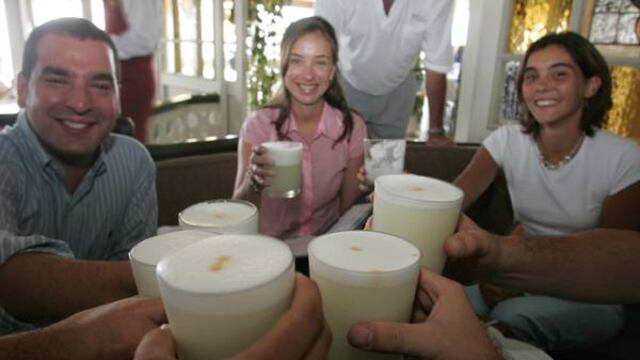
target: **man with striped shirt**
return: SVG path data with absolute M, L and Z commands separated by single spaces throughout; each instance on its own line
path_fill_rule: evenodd
M 15 126 L 0 134 L 0 333 L 33 328 L 65 317 L 76 312 L 134 294 L 136 290 L 129 264 L 126 260 L 129 249 L 137 242 L 155 234 L 157 222 L 157 207 L 154 164 L 145 148 L 136 140 L 110 133 L 119 114 L 117 52 L 109 36 L 86 20 L 67 18 L 51 21 L 34 29 L 26 42 L 21 72 L 18 78 L 18 101 L 22 109 Z

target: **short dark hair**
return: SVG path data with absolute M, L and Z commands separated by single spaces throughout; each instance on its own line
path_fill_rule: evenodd
M 38 43 L 45 35 L 50 34 L 67 35 L 77 39 L 83 40 L 88 39 L 99 41 L 107 44 L 112 51 L 113 60 L 116 67 L 116 77 L 120 79 L 120 68 L 118 58 L 117 50 L 109 35 L 97 27 L 91 22 L 85 19 L 80 18 L 66 17 L 49 21 L 33 29 L 26 42 L 23 54 L 21 74 L 28 80 L 38 59 L 37 49 Z
M 595 76 L 601 79 L 601 85 L 595 95 L 586 100 L 586 108 L 583 112 L 580 124 L 581 128 L 589 136 L 593 136 L 595 128 L 601 128 L 606 122 L 608 118 L 608 112 L 613 104 L 611 96 L 612 83 L 609 66 L 595 46 L 582 36 L 574 32 L 550 33 L 531 44 L 525 54 L 517 80 L 517 92 L 520 104 L 523 110 L 520 120 L 525 129 L 525 133 L 530 133 L 536 136 L 541 128 L 525 105 L 522 90 L 524 79 L 524 71 L 529 58 L 532 53 L 556 44 L 565 49 L 572 59 L 578 66 L 584 78 L 589 79 Z

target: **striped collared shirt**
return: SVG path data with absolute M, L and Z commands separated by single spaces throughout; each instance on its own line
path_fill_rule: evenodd
M 89 260 L 126 260 L 129 249 L 137 242 L 155 234 L 157 223 L 157 203 L 155 185 L 155 166 L 145 147 L 133 139 L 111 133 L 102 143 L 98 157 L 74 192 L 70 194 L 65 185 L 62 169 L 42 146 L 30 126 L 25 113 L 21 111 L 15 126 L 0 133 L 0 266 L 13 255 L 22 252 L 42 252 Z M 0 329 L 4 321 L 0 321 Z

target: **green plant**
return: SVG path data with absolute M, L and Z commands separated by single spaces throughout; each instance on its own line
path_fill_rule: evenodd
M 264 1 L 250 0 L 248 8 L 249 29 L 249 33 L 252 38 L 251 53 L 247 79 L 247 89 L 248 105 L 250 110 L 254 110 L 265 104 L 271 96 L 271 91 L 273 86 L 278 79 L 279 71 L 277 60 L 267 58 L 265 50 L 269 41 L 274 41 L 275 32 L 273 29 L 276 22 L 282 20 L 282 7 L 289 1 L 283 0 L 268 0 Z M 259 4 L 263 7 L 262 11 L 258 8 Z

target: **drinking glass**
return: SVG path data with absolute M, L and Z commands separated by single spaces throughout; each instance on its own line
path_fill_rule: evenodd
M 420 249 L 422 256 L 422 266 L 441 274 L 445 263 L 446 257 L 442 248 L 446 239 L 453 234 L 458 220 L 463 197 L 463 192 L 454 185 L 437 179 L 409 174 L 380 176 L 375 182 L 376 195 L 373 210 L 373 224 L 372 229 L 401 237 L 410 242 Z
M 270 186 L 265 189 L 267 195 L 276 198 L 292 198 L 296 196 L 300 193 L 301 170 L 301 162 L 303 145 L 298 142 L 286 141 L 265 142 L 261 145 L 266 148 L 269 156 L 274 162 L 273 170 L 275 174 L 270 180 Z
M 247 201 L 239 200 L 229 200 L 223 199 L 203 202 L 190 206 L 179 213 L 178 218 L 181 229 L 194 229 L 208 231 L 221 234 L 258 234 L 258 211 L 255 205 Z
M 318 285 L 321 294 L 324 314 L 333 334 L 333 338 L 328 357 L 335 360 L 378 359 L 402 359 L 402 355 L 378 354 L 359 350 L 349 345 L 347 335 L 351 326 L 360 321 L 381 321 L 410 322 L 419 271 L 420 251 L 410 243 L 396 236 L 370 231 L 347 231 L 323 235 L 312 240 L 308 247 L 310 274 Z
M 176 341 L 178 355 L 181 360 L 197 360 L 225 358 L 238 353 L 252 345 L 270 329 L 288 309 L 294 285 L 294 261 L 290 249 L 281 240 L 259 235 L 236 235 L 225 234 L 202 240 L 172 253 L 161 260 L 157 267 L 157 274 L 160 290 L 172 333 Z
M 406 143 L 405 139 L 364 139 L 365 157 L 365 169 L 367 173 L 367 180 L 369 185 L 373 185 L 375 181 L 379 176 L 393 174 L 398 174 L 402 173 L 404 166 Z

